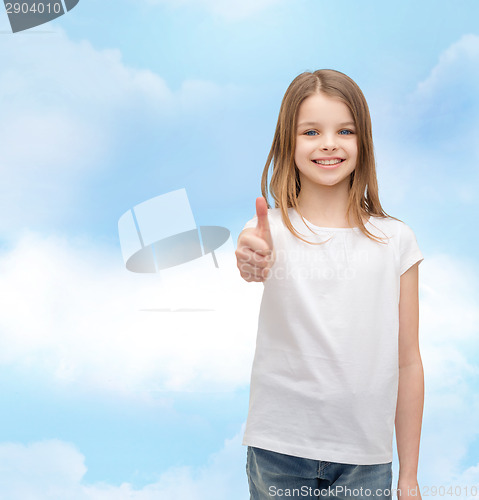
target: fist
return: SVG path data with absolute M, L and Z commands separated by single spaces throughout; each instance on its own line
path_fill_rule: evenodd
M 258 219 L 256 228 L 248 228 L 242 231 L 238 239 L 237 248 L 235 252 L 237 260 L 237 266 L 243 279 L 248 282 L 264 282 L 269 276 L 270 270 L 274 263 L 275 259 L 275 255 L 271 233 L 268 220 L 268 210 L 266 200 L 262 197 L 256 198 L 256 214 Z

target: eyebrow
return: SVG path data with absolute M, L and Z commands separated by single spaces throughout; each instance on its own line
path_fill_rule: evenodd
M 316 125 L 319 123 L 317 122 L 303 122 L 297 125 L 300 126 L 307 126 Z M 339 124 L 340 127 L 345 126 L 353 126 L 355 125 L 354 122 L 344 122 Z

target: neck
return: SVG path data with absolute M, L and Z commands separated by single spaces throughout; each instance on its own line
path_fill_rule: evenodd
M 314 191 L 307 186 L 302 187 L 298 199 L 298 203 L 299 209 L 305 218 L 317 226 L 330 227 L 358 227 L 358 222 L 351 212 L 349 222 L 346 214 L 349 192 L 349 187 L 345 182 L 341 185 L 329 186 L 314 186 Z

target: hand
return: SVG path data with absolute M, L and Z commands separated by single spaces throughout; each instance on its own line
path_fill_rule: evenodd
M 256 228 L 248 228 L 242 231 L 238 239 L 237 249 L 235 253 L 237 260 L 237 266 L 243 279 L 248 282 L 262 282 L 269 277 L 270 269 L 274 263 L 275 259 L 275 255 L 271 233 L 268 220 L 268 211 L 266 201 L 263 197 L 256 198 L 256 212 L 258 220 Z
M 417 479 L 404 479 L 400 477 L 398 481 L 397 491 L 397 496 L 398 500 L 422 500 L 420 489 L 418 484 Z

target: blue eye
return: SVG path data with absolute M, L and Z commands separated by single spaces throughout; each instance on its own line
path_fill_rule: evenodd
M 340 135 L 349 135 L 354 134 L 354 132 L 350 130 L 346 129 L 344 129 L 340 131 Z M 308 136 L 314 136 L 319 134 L 314 130 L 309 130 L 304 133 L 304 134 Z

